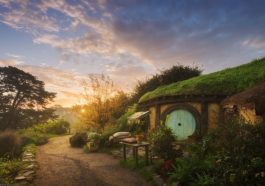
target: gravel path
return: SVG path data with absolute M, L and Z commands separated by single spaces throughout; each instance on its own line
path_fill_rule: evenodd
M 106 154 L 100 153 L 93 153 L 87 154 L 83 153 L 82 149 L 71 148 L 69 144 L 69 136 L 58 137 L 52 138 L 48 144 L 39 147 L 37 153 L 37 160 L 40 166 L 39 170 L 37 172 L 37 176 L 35 180 L 35 185 L 40 186 L 110 186 L 141 186 L 148 185 L 148 183 L 140 177 L 136 173 L 124 168 L 120 167 L 119 160 L 115 159 L 111 156 Z

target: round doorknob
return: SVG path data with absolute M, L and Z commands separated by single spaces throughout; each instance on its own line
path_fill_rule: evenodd
M 181 126 L 181 123 L 178 123 L 178 126 Z

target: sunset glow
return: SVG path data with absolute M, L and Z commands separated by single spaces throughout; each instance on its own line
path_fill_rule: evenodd
M 58 93 L 54 103 L 64 106 L 70 106 L 84 103 L 82 81 L 90 74 L 106 74 L 113 80 L 117 88 L 127 92 L 131 91 L 137 80 L 142 80 L 159 71 L 177 64 L 192 65 L 199 65 L 207 73 L 234 66 L 247 62 L 253 59 L 265 56 L 265 18 L 264 13 L 265 1 L 258 0 L 250 1 L 246 0 L 238 1 L 174 1 L 168 0 L 164 1 L 158 0 L 153 1 L 145 0 L 95 0 L 91 1 L 83 0 L 48 0 L 32 1 L 0 0 L 0 66 L 12 65 L 29 72 L 45 82 L 47 90 Z

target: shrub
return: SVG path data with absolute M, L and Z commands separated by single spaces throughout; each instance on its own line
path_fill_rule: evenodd
M 40 145 L 46 144 L 48 141 L 48 137 L 50 136 L 46 135 L 48 134 L 42 133 L 39 131 L 33 129 L 35 128 L 26 128 L 28 129 L 24 129 L 20 131 L 20 134 L 22 138 L 23 145 L 31 144 Z
M 113 132 L 112 134 L 119 131 L 129 131 L 131 130 L 131 126 L 128 123 L 128 117 L 132 115 L 136 110 L 137 106 L 137 104 L 132 105 L 134 106 L 129 107 L 129 108 L 125 114 L 124 114 L 117 120 L 116 125 L 116 131 L 111 131 Z
M 190 154 L 188 157 L 180 158 L 175 162 L 175 168 L 170 177 L 171 182 L 176 181 L 182 184 L 179 185 L 235 185 L 246 185 L 250 186 L 259 185 L 264 185 L 265 179 L 265 151 L 263 147 L 265 146 L 265 125 L 261 124 L 251 125 L 236 121 L 231 121 L 229 122 L 220 124 L 218 128 L 211 132 L 201 141 L 196 144 L 194 144 L 188 149 Z
M 155 129 L 149 133 L 148 139 L 150 143 L 151 150 L 153 154 L 158 156 L 166 160 L 169 159 L 174 159 L 177 154 L 173 147 L 173 143 L 175 142 L 175 138 L 170 128 L 164 127 L 161 126 L 161 127 Z
M 34 129 L 42 133 L 56 134 L 57 135 L 64 134 L 68 132 L 69 130 L 70 125 L 69 122 L 62 120 L 51 120 L 45 123 L 40 124 L 33 126 Z
M 72 147 L 83 147 L 87 142 L 88 138 L 86 133 L 78 133 L 74 134 L 71 138 L 70 136 L 70 143 Z
M 13 160 L 7 159 L 2 159 L 4 158 L 0 159 L 0 185 L 3 184 L 3 185 L 6 184 L 14 183 L 14 178 L 21 169 L 22 169 L 23 163 L 21 160 L 17 159 L 11 159 Z
M 18 156 L 19 155 L 20 155 L 22 148 L 21 139 L 17 133 L 13 131 L 5 131 L 1 133 L 0 134 L 0 156 L 7 156 L 13 158 Z
M 90 132 L 89 134 L 88 132 L 88 141 L 94 143 L 95 144 L 99 144 L 101 139 L 101 135 L 98 133 L 94 132 Z

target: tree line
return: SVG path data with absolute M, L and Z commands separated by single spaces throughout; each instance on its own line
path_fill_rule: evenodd
M 146 93 L 155 89 L 160 86 L 187 79 L 201 74 L 201 70 L 197 66 L 192 67 L 188 66 L 178 65 L 160 72 L 145 80 L 139 81 L 135 87 L 133 92 L 129 94 L 120 90 L 116 90 L 113 81 L 107 75 L 89 75 L 87 79 L 83 81 L 84 92 L 83 93 L 87 104 L 81 105 L 77 105 L 72 108 L 73 112 L 80 117 L 81 121 L 87 128 L 91 128 L 97 131 L 103 130 L 106 127 L 116 122 L 126 111 L 128 107 L 138 102 L 139 98 Z M 55 110 L 46 106 L 53 101 L 57 93 L 50 92 L 45 89 L 43 81 L 39 80 L 33 75 L 15 67 L 9 66 L 7 67 L 0 67 L 0 130 L 4 130 L 9 128 L 13 129 L 26 128 L 38 123 L 43 123 L 50 119 L 58 117 L 54 113 Z

